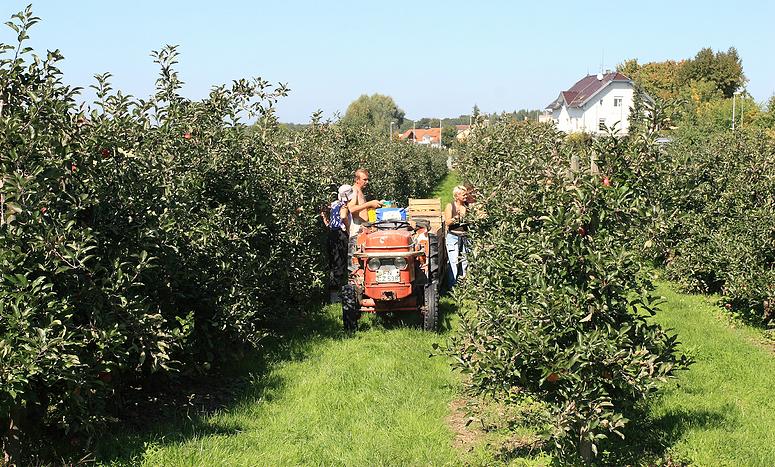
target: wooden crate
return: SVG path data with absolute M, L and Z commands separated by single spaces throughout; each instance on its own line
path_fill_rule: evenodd
M 409 220 L 416 220 L 421 219 L 428 220 L 431 226 L 431 230 L 439 235 L 443 235 L 444 231 L 443 226 L 443 211 L 441 205 L 441 200 L 437 198 L 431 199 L 418 199 L 410 198 L 407 210 L 407 216 Z

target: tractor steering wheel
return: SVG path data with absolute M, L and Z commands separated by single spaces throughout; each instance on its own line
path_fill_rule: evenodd
M 411 224 L 407 221 L 403 220 L 382 220 L 374 222 L 370 224 L 378 229 L 397 230 L 405 228 L 410 228 Z

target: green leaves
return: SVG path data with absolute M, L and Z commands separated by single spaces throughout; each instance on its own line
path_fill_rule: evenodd
M 333 201 L 337 185 L 351 182 L 354 170 L 362 165 L 371 170 L 372 197 L 406 202 L 407 197 L 427 197 L 446 171 L 445 153 L 319 122 L 302 133 L 286 133 L 277 125 L 273 106 L 289 89 L 257 78 L 214 88 L 206 100 L 192 101 L 178 94 L 182 82 L 174 68 L 180 56 L 173 45 L 152 54 L 160 69 L 155 95 L 141 100 L 112 89 L 109 72 L 95 77 L 96 104 L 84 111 L 75 100 L 78 89 L 65 86 L 55 65 L 62 55 L 51 52 L 46 62 L 33 58 L 0 59 L 0 81 L 6 84 L 0 126 L 0 163 L 3 224 L 0 229 L 0 420 L 7 420 L 22 407 L 41 405 L 30 425 L 91 434 L 120 410 L 126 385 L 149 378 L 152 373 L 172 373 L 185 369 L 200 371 L 232 358 L 248 347 L 261 347 L 262 340 L 303 316 L 325 294 L 325 232 L 317 210 Z M 13 23 L 20 34 L 37 20 L 27 10 Z M 239 121 L 248 114 L 258 122 L 249 128 Z M 24 48 L 1 47 L 4 54 Z
M 648 321 L 642 309 L 653 310 L 652 288 L 644 258 L 634 248 L 634 235 L 650 222 L 642 214 L 648 201 L 623 174 L 633 149 L 624 141 L 610 141 L 598 147 L 606 151 L 597 157 L 599 169 L 610 176 L 607 183 L 584 167 L 579 172 L 569 172 L 570 156 L 552 127 L 524 123 L 514 123 L 478 129 L 477 137 L 468 141 L 458 162 L 466 178 L 478 187 L 483 199 L 477 208 L 487 214 L 472 224 L 473 251 L 469 258 L 469 275 L 459 297 L 465 303 L 473 303 L 474 310 L 464 315 L 461 331 L 449 349 L 461 371 L 471 375 L 470 384 L 479 393 L 517 391 L 545 401 L 550 407 L 556 424 L 553 439 L 559 449 L 566 454 L 579 449 L 592 455 L 608 434 L 621 435 L 620 428 L 627 422 L 622 413 L 653 390 L 657 383 L 688 364 L 688 360 L 676 353 L 676 340 Z

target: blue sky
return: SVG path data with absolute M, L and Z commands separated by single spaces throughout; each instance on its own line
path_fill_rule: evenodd
M 314 110 L 322 109 L 326 118 L 343 113 L 349 103 L 363 93 L 379 93 L 391 95 L 410 118 L 467 114 L 475 103 L 485 112 L 541 108 L 587 73 L 598 72 L 602 60 L 608 69 L 631 57 L 643 62 L 693 57 L 701 47 L 725 50 L 734 45 L 740 54 L 752 96 L 761 103 L 775 93 L 775 27 L 775 1 L 710 2 L 568 2 L 564 1 L 500 2 L 400 2 L 228 1 L 213 2 L 141 0 L 117 2 L 85 0 L 43 0 L 33 3 L 33 12 L 43 20 L 31 30 L 31 45 L 41 52 L 58 47 L 66 57 L 61 66 L 67 83 L 87 87 L 95 73 L 112 72 L 114 87 L 143 98 L 152 92 L 157 69 L 148 53 L 167 44 L 178 44 L 182 55 L 178 69 L 185 84 L 183 94 L 191 98 L 203 98 L 211 86 L 253 76 L 288 84 L 292 93 L 277 106 L 281 121 L 306 123 Z M 4 0 L 0 12 L 6 18 L 25 7 L 29 1 Z M 15 41 L 11 29 L 4 28 L 0 41 L 7 43 Z

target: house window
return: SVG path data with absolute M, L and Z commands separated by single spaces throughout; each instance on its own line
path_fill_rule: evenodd
M 614 97 L 613 106 L 616 107 L 621 107 L 623 98 L 621 97 Z
M 600 117 L 598 126 L 599 130 L 605 131 L 606 129 L 606 125 L 605 118 L 601 118 Z

